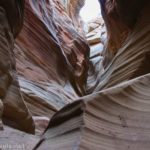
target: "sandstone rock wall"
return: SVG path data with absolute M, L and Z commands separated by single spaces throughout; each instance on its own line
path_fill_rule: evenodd
M 149 150 L 150 146 L 149 142 L 150 140 L 149 134 L 150 130 L 149 120 L 150 122 L 150 93 L 149 95 L 150 87 L 150 72 L 149 68 L 150 64 L 149 62 L 150 46 L 150 20 L 149 16 L 150 12 L 150 4 L 145 3 L 144 10 L 141 4 L 140 8 L 135 5 L 139 2 L 127 3 L 131 6 L 134 15 L 129 16 L 130 20 L 119 21 L 113 20 L 112 22 L 116 24 L 116 28 L 109 22 L 114 18 L 109 18 L 109 14 L 108 12 L 114 9 L 113 15 L 119 20 L 119 16 L 115 16 L 116 15 L 121 13 L 123 8 L 118 9 L 114 7 L 117 5 L 121 6 L 122 1 L 105 1 L 101 1 L 101 5 L 103 9 L 103 16 L 110 19 L 108 23 L 106 19 L 105 21 L 111 26 L 107 27 L 108 39 L 108 44 L 106 50 L 113 51 L 110 46 L 109 43 L 113 41 L 117 43 L 119 41 L 109 37 L 113 33 L 121 42 L 115 47 L 117 51 L 113 55 L 112 60 L 108 60 L 106 56 L 108 62 L 102 73 L 100 69 L 99 76 L 96 81 L 97 83 L 93 92 L 86 96 L 78 99 L 78 101 L 66 106 L 54 115 L 51 120 L 47 130 L 44 135 L 44 139 L 37 149 L 46 149 L 51 146 L 51 150 L 61 148 L 61 150 L 73 149 L 90 150 L 100 150 L 104 149 L 109 150 L 125 150 L 129 149 L 134 150 L 140 149 Z M 123 24 L 123 30 L 126 31 L 131 30 L 127 35 L 126 33 L 125 39 L 119 39 L 122 32 L 120 32 L 120 22 Z M 139 13 L 134 13 L 137 9 Z
M 57 150 L 55 149 L 65 150 L 76 149 L 97 150 L 106 149 L 125 150 L 129 149 L 134 150 L 149 150 L 150 146 L 150 139 L 149 135 L 150 129 L 150 101 L 150 85 L 150 64 L 149 60 L 150 56 L 150 20 L 149 16 L 150 12 L 150 5 L 147 0 L 141 1 L 128 1 L 112 0 L 100 0 L 102 12 L 107 31 L 107 41 L 104 40 L 106 35 L 103 23 L 90 22 L 89 34 L 83 36 L 83 31 L 80 26 L 79 13 L 84 1 L 76 1 L 72 0 L 62 2 L 64 6 L 57 0 L 25 0 L 25 7 L 24 24 L 21 32 L 16 40 L 14 50 L 18 75 L 14 83 L 11 81 L 5 91 L 8 94 L 0 97 L 0 122 L 0 146 L 8 144 L 13 145 L 13 143 L 20 144 L 24 144 L 26 150 L 37 149 L 42 150 L 46 149 Z M 12 29 L 6 30 L 1 29 L 0 33 L 7 31 L 12 34 L 10 39 L 7 33 L 0 37 L 0 57 L 5 59 L 1 53 L 2 51 L 7 56 L 6 50 L 12 50 L 14 41 Z M 28 129 L 27 125 L 35 125 L 37 136 L 28 134 L 12 128 L 12 121 L 20 122 L 19 127 L 23 125 Z M 8 22 L 8 16 L 3 17 L 4 21 Z M 0 80 L 3 76 L 1 65 Z M 20 94 L 17 79 L 19 80 L 21 95 Z M 13 71 L 9 68 L 8 71 L 16 72 L 14 66 Z M 4 113 L 10 117 L 4 119 Z M 28 120 L 22 117 L 23 113 Z M 6 104 L 9 106 L 6 112 Z M 1 15 L 5 15 L 4 10 Z M 125 11 L 128 6 L 129 10 Z M 2 40 L 6 41 L 6 45 Z M 6 86 L 7 80 L 4 83 Z
M 42 0 L 37 2 L 33 1 L 26 1 L 25 10 L 25 14 L 24 25 L 22 30 L 19 36 L 16 41 L 15 48 L 15 53 L 20 86 L 26 101 L 33 115 L 39 115 L 46 116 L 50 118 L 53 114 L 65 105 L 75 100 L 80 96 L 85 94 L 85 90 L 88 67 L 88 63 L 89 47 L 84 38 L 78 34 L 71 20 L 65 10 L 59 2 L 60 1 L 54 1 L 44 2 L 44 4 Z

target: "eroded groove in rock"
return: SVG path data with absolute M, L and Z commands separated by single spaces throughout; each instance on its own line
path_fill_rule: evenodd
M 13 1 L 9 1 L 9 4 L 13 4 L 8 14 L 0 8 L 0 20 L 1 18 L 0 29 L 0 57 L 7 61 L 0 61 L 0 131 L 0 146 L 14 143 L 18 144 L 23 143 L 26 149 L 55 150 L 86 150 L 104 150 L 102 149 L 111 150 L 149 150 L 150 146 L 150 63 L 150 20 L 149 16 L 150 12 L 150 5 L 147 0 L 139 1 L 103 0 L 99 0 L 101 4 L 102 12 L 107 30 L 107 43 L 105 43 L 106 34 L 103 21 L 99 22 L 99 18 L 93 22 L 89 23 L 89 29 L 87 35 L 83 35 L 83 31 L 79 16 L 79 12 L 85 1 L 76 0 L 63 1 L 64 8 L 59 0 L 25 0 L 25 7 L 24 25 L 21 33 L 17 38 L 14 50 L 15 54 L 18 73 L 18 78 L 16 75 L 14 61 L 6 53 L 8 50 L 13 48 L 14 39 L 20 30 L 22 25 L 23 15 L 23 5 L 19 7 L 20 16 L 11 14 L 13 9 L 15 13 L 17 7 Z M 37 136 L 25 133 L 6 126 L 5 123 L 9 125 L 14 124 L 19 118 L 18 128 L 21 129 L 23 125 L 29 131 L 33 130 L 35 123 Z M 25 100 L 26 105 L 21 97 L 17 80 L 19 80 L 21 93 Z M 8 5 L 3 5 L 4 9 L 9 9 Z M 0 6 L 4 3 L 7 1 L 1 1 Z M 29 109 L 33 117 L 32 119 L 28 110 Z M 9 72 L 13 73 L 12 79 Z M 11 63 L 12 70 L 9 68 Z M 13 56 L 12 50 L 10 55 Z M 7 105 L 9 109 L 5 109 Z M 102 52 L 104 48 L 106 51 Z
M 47 105 L 48 108 L 52 108 L 46 113 L 49 118 L 53 113 L 57 111 L 65 105 L 73 101 L 85 93 L 86 76 L 88 67 L 88 61 L 89 49 L 88 45 L 83 37 L 78 34 L 71 20 L 67 14 L 64 9 L 58 1 L 27 1 L 25 7 L 25 17 L 23 29 L 21 33 L 17 39 L 16 44 L 15 52 L 17 63 L 17 68 L 20 78 L 19 78 L 21 89 L 25 96 L 27 103 L 30 108 L 35 108 L 34 104 L 40 105 L 40 107 Z M 34 115 L 40 113 L 40 109 L 30 110 Z M 39 99 L 36 103 L 36 98 Z M 32 97 L 33 101 L 31 102 Z
M 92 150 L 90 149 L 99 150 L 104 149 L 109 150 L 113 149 L 120 150 L 124 150 L 129 149 L 134 150 L 141 149 L 148 150 L 150 146 L 150 137 L 149 135 L 150 131 L 150 127 L 149 123 L 150 119 L 150 93 L 149 95 L 150 87 L 149 85 L 150 81 L 150 74 L 148 74 L 130 81 L 115 87 L 84 97 L 80 99 L 79 103 L 74 104 L 74 103 L 59 112 L 53 117 L 49 126 L 50 127 L 45 134 L 45 139 L 39 148 L 40 149 L 46 149 L 51 146 L 51 150 L 61 148 L 61 150 L 81 149 Z M 78 108 L 74 114 L 79 114 L 74 117 L 70 111 L 70 106 L 73 110 L 80 103 L 85 103 L 85 107 L 79 106 L 83 109 L 82 114 L 78 113 Z M 65 118 L 69 118 L 69 120 L 65 120 L 54 126 L 54 122 L 57 122 L 58 117 L 60 119 L 62 114 L 66 114 Z
M 54 115 L 49 125 L 49 127 L 45 133 L 43 142 L 39 145 L 38 149 L 46 149 L 51 146 L 51 150 L 55 149 L 68 150 L 72 149 L 101 150 L 105 149 L 108 150 L 125 150 L 129 149 L 134 150 L 140 149 L 149 150 L 150 146 L 150 127 L 149 123 L 150 119 L 150 82 L 149 56 L 150 50 L 150 20 L 149 16 L 150 12 L 150 3 L 144 7 L 140 16 L 137 13 L 138 20 L 132 29 L 132 31 L 127 37 L 120 48 L 118 49 L 116 54 L 105 70 L 101 77 L 100 77 L 94 93 L 78 99 L 80 101 L 71 104 L 67 106 L 59 112 Z M 78 107 L 79 105 L 83 112 L 78 114 L 79 107 L 75 112 L 71 113 L 70 108 L 74 109 Z M 59 119 L 63 121 L 58 122 Z M 117 0 L 112 2 L 118 2 Z M 71 115 L 76 114 L 78 115 Z
M 1 18 L 0 27 L 0 98 L 2 101 L 4 107 L 0 109 L 4 111 L 1 114 L 3 123 L 8 125 L 14 128 L 16 128 L 23 131 L 31 133 L 34 133 L 34 123 L 32 118 L 21 96 L 19 88 L 19 85 L 16 74 L 15 61 L 14 55 L 13 53 L 14 43 L 14 39 L 17 34 L 20 30 L 22 25 L 23 17 L 23 10 L 21 11 L 19 10 L 23 8 L 23 0 L 21 3 L 17 3 L 13 1 L 1 1 L 0 4 L 0 20 Z M 12 16 L 16 17 L 14 18 L 16 19 L 12 20 Z

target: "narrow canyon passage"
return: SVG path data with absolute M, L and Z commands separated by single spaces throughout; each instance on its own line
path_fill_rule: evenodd
M 87 81 L 86 94 L 89 94 L 93 92 L 93 90 L 97 83 L 96 83 L 98 79 L 103 72 L 104 70 L 103 65 L 104 55 L 103 57 L 104 46 L 107 38 L 105 25 L 101 13 L 100 5 L 98 0 L 90 1 L 91 0 L 86 0 L 84 6 L 81 8 L 80 12 L 80 16 L 83 22 L 83 29 L 85 33 L 85 36 L 90 47 L 89 65 L 89 69 Z
M 0 137 L 0 149 L 6 149 L 10 147 L 16 149 L 18 148 L 28 150 L 36 149 L 41 150 L 128 150 L 150 150 L 150 57 L 150 2 L 147 0 L 120 1 L 122 0 L 36 0 L 12 1 L 0 1 L 0 31 L 1 35 L 0 40 Z

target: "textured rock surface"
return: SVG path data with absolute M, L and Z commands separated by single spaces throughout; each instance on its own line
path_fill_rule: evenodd
M 0 58 L 8 60 L 0 62 L 0 119 L 3 113 L 3 116 L 0 120 L 0 139 L 1 137 L 0 146 L 8 144 L 13 146 L 13 143 L 20 144 L 24 144 L 25 148 L 30 150 L 34 148 L 42 150 L 68 150 L 72 149 L 101 150 L 125 150 L 129 149 L 134 150 L 149 150 L 150 144 L 150 138 L 149 134 L 150 130 L 150 102 L 149 104 L 150 96 L 150 73 L 150 58 L 150 21 L 149 17 L 150 11 L 150 4 L 146 7 L 146 1 L 124 1 L 116 0 L 112 1 L 106 0 L 100 0 L 103 15 L 107 30 L 107 41 L 105 41 L 106 37 L 105 27 L 100 19 L 95 20 L 90 23 L 88 33 L 86 34 L 87 42 L 85 39 L 78 14 L 84 2 L 79 0 L 61 1 L 65 7 L 57 0 L 25 0 L 25 9 L 24 24 L 21 32 L 16 40 L 14 51 L 18 76 L 16 79 L 15 67 L 12 70 L 2 65 L 7 62 L 14 66 L 14 61 L 10 62 L 14 57 L 11 51 L 13 47 L 14 38 L 20 30 L 21 21 L 17 28 L 11 28 L 8 30 L 0 29 L 1 34 L 5 31 L 10 31 L 12 38 L 8 38 L 7 34 L 0 37 Z M 19 121 L 23 118 L 21 113 L 25 113 L 29 117 L 30 123 L 24 118 L 24 125 L 31 125 L 35 124 L 37 136 L 28 134 L 12 128 L 12 121 L 17 122 L 18 118 L 13 118 L 19 116 Z M 11 26 L 16 27 L 16 24 L 10 22 L 15 20 L 8 17 L 0 17 L 9 22 Z M 8 56 L 7 50 L 10 50 L 12 57 Z M 33 121 L 30 116 L 27 108 L 32 113 Z M 19 80 L 21 95 L 20 94 L 17 80 Z M 3 38 L 8 44 L 4 46 Z M 14 74 L 5 73 L 5 70 Z M 11 78 L 15 79 L 15 83 L 13 83 Z M 41 135 L 46 128 L 47 129 L 41 137 Z M 127 6 L 130 12 L 126 11 Z M 6 13 L 2 10 L 2 15 Z M 7 104 L 10 109 L 6 109 Z M 10 127 L 6 127 L 6 122 Z M 5 5 L 4 8 L 10 8 Z M 21 11 L 23 7 L 19 7 Z M 19 126 L 21 130 L 21 123 Z
M 15 149 L 15 150 L 19 149 L 32 150 L 40 139 L 38 136 L 28 134 L 24 132 L 22 132 L 18 130 L 13 129 L 7 126 L 5 126 L 3 131 L 0 132 L 0 149 Z
M 138 149 L 149 150 L 150 144 L 150 135 L 149 137 L 150 127 L 149 123 L 150 119 L 150 102 L 149 104 L 150 97 L 149 92 L 150 88 L 149 86 L 150 78 L 150 74 L 141 77 L 111 88 L 82 98 L 78 101 L 66 107 L 56 114 L 52 119 L 48 129 L 44 136 L 45 139 L 41 145 L 40 144 L 39 150 L 44 149 L 48 149 L 50 146 L 52 150 L 61 148 L 61 150 L 79 149 L 88 150 L 104 150 L 102 149 L 111 150 L 128 150 L 126 149 L 136 150 Z
M 107 56 L 105 60 L 104 66 L 108 66 L 107 65 L 109 62 L 114 56 L 118 50 L 124 43 L 129 34 L 131 33 L 137 21 L 142 9 L 146 4 L 149 1 L 147 0 L 142 0 L 144 1 L 136 0 L 132 0 L 132 2 L 128 1 L 114 0 L 115 1 L 109 0 L 99 0 L 101 7 L 102 14 L 104 19 L 107 30 L 107 48 L 106 53 L 105 55 Z M 134 10 L 133 8 L 134 6 Z
M 73 22 L 74 25 L 77 31 L 82 35 L 83 35 L 83 28 L 82 30 L 83 26 L 83 22 L 79 14 L 81 9 L 84 5 L 85 4 L 85 0 L 68 0 L 68 5 L 67 10 L 68 8 L 68 13 Z
M 85 41 L 76 31 L 70 19 L 65 11 L 59 2 L 50 0 L 52 1 L 43 3 L 43 1 L 37 1 L 39 2 L 31 1 L 26 1 L 25 10 L 25 19 L 24 26 L 21 33 L 17 39 L 15 49 L 15 54 L 17 63 L 17 67 L 21 89 L 30 108 L 34 107 L 36 109 L 31 109 L 32 114 L 37 115 L 41 111 L 42 115 L 50 116 L 64 106 L 85 93 L 86 76 L 88 68 L 88 60 L 89 48 Z M 41 107 L 36 108 L 35 105 L 39 105 Z M 43 111 L 43 110 L 44 107 L 48 108 Z
M 21 88 L 22 93 L 24 98 L 31 113 L 34 116 L 39 116 L 39 122 L 37 117 L 36 120 L 36 125 L 42 126 L 41 124 L 44 120 L 43 127 L 45 129 L 46 124 L 53 114 L 62 108 L 62 107 L 78 98 L 80 96 L 85 94 L 85 87 L 87 75 L 88 67 L 88 61 L 89 47 L 84 38 L 78 34 L 71 20 L 67 14 L 66 11 L 58 1 L 52 1 L 52 0 L 44 4 L 42 0 L 37 2 L 33 1 L 26 1 L 25 10 L 25 15 L 24 24 L 23 28 L 16 41 L 15 48 L 16 63 L 19 76 L 19 81 Z
M 104 70 L 103 63 L 104 57 L 106 56 L 103 56 L 104 50 L 104 46 L 106 42 L 106 29 L 104 23 L 104 22 L 101 16 L 99 16 L 88 23 L 87 28 L 88 26 L 88 30 L 86 34 L 87 42 L 89 43 L 90 47 L 89 67 L 87 82 L 86 91 L 88 95 L 88 93 L 90 94 L 92 93 L 97 83 L 97 82 L 101 76 Z
M 52 150 L 61 148 L 61 150 L 72 149 L 83 149 L 90 150 L 92 149 L 97 150 L 106 149 L 125 150 L 129 149 L 134 150 L 140 149 L 147 150 L 150 148 L 150 136 L 149 138 L 150 127 L 149 123 L 150 119 L 150 93 L 149 95 L 150 87 L 149 85 L 150 81 L 149 59 L 150 47 L 150 20 L 149 16 L 150 12 L 150 3 L 142 12 L 140 16 L 136 14 L 138 19 L 126 39 L 117 51 L 117 52 L 113 59 L 100 75 L 95 86 L 94 92 L 91 94 L 81 98 L 78 101 L 66 106 L 60 111 L 54 115 L 44 136 L 44 139 L 38 149 L 46 149 L 51 146 Z M 136 6 L 132 5 L 132 9 Z M 134 19 L 135 15 L 131 20 Z
M 0 99 L 2 100 L 4 108 L 3 109 L 3 113 L 0 113 L 3 115 L 3 119 L 2 117 L 4 123 L 27 132 L 34 133 L 34 124 L 30 114 L 21 96 L 19 89 L 18 81 L 17 79 L 15 65 L 15 60 L 13 52 L 14 45 L 13 47 L 14 42 L 14 38 L 20 27 L 20 23 L 22 19 L 18 18 L 17 22 L 16 23 L 12 23 L 9 15 L 12 15 L 17 16 L 18 9 L 21 7 L 22 9 L 22 5 L 18 5 L 20 6 L 16 11 L 15 7 L 18 7 L 12 2 L 8 1 L 8 6 L 4 5 L 2 4 L 6 2 L 1 2 L 0 5 L 0 16 L 1 20 L 0 27 L 0 34 L 1 32 L 0 39 Z M 13 8 L 11 14 L 8 13 L 9 9 L 9 6 Z M 24 14 L 20 14 L 21 17 Z

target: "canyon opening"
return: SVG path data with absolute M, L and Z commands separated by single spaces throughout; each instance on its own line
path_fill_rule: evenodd
M 100 8 L 100 4 L 99 4 L 98 0 L 85 0 L 85 4 L 84 5 L 81 9 L 80 14 L 81 17 L 84 22 L 88 22 L 92 20 L 93 19 L 94 19 L 99 16 L 101 16 Z

